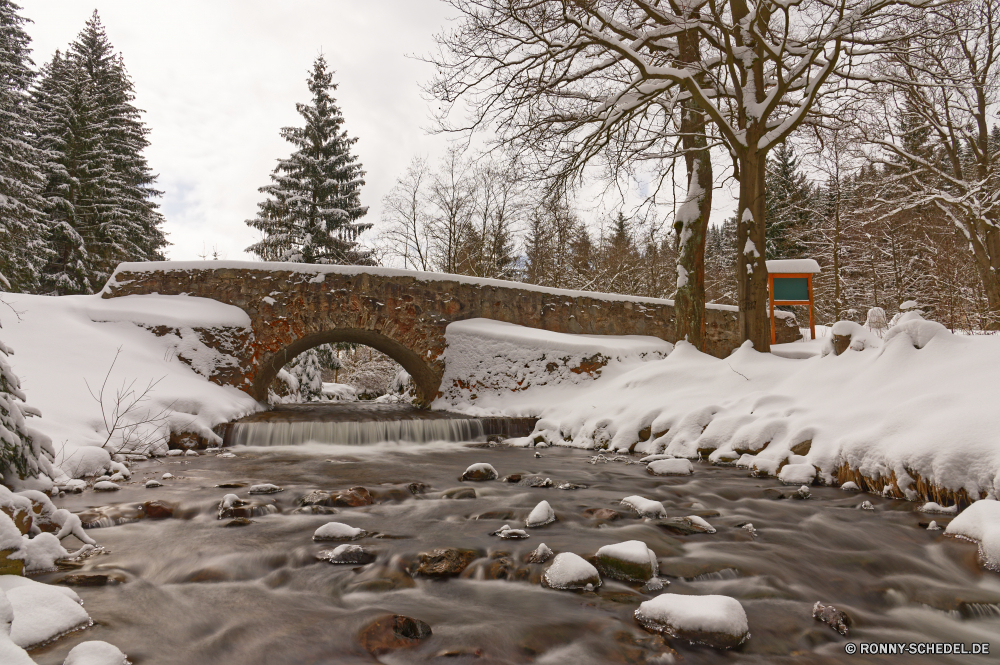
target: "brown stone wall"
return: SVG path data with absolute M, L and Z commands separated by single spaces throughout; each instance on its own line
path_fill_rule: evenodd
M 673 307 L 664 303 L 640 299 L 609 300 L 503 285 L 469 283 L 404 275 L 318 273 L 246 268 L 214 267 L 209 261 L 204 268 L 164 269 L 165 263 L 152 264 L 149 270 L 134 270 L 134 264 L 117 272 L 105 289 L 103 297 L 157 293 L 169 295 L 185 294 L 213 299 L 242 308 L 251 317 L 251 331 L 236 336 L 232 330 L 220 336 L 220 350 L 239 359 L 240 372 L 230 370 L 211 379 L 219 383 L 237 386 L 262 400 L 278 370 L 299 353 L 319 344 L 344 341 L 369 345 L 396 359 L 413 377 L 421 399 L 426 403 L 437 395 L 444 369 L 445 326 L 454 321 L 480 317 L 558 332 L 609 335 L 649 335 L 676 342 Z M 708 353 L 724 358 L 737 346 L 735 312 L 710 308 L 707 313 Z M 793 341 L 799 333 L 796 327 L 779 325 L 779 341 Z M 211 346 L 211 335 L 202 330 L 202 338 Z

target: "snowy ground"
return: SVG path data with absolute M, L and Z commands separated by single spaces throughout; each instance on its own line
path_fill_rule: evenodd
M 70 476 L 95 472 L 90 466 L 103 463 L 104 456 L 94 454 L 94 447 L 103 445 L 109 434 L 105 419 L 113 414 L 116 395 L 125 385 L 140 393 L 153 382 L 148 398 L 125 418 L 127 422 L 154 416 L 154 421 L 131 433 L 133 441 L 141 439 L 164 451 L 170 430 L 196 432 L 212 439 L 211 427 L 259 408 L 255 400 L 237 389 L 219 386 L 206 380 L 196 369 L 207 374 L 213 365 L 229 359 L 203 345 L 192 332 L 192 327 L 220 325 L 247 326 L 250 319 L 239 308 L 199 297 L 150 295 L 103 299 L 98 296 L 67 296 L 58 298 L 6 293 L 2 297 L 9 307 L 0 306 L 0 338 L 15 351 L 9 360 L 31 405 L 41 410 L 42 417 L 30 419 L 31 426 L 51 438 L 58 462 Z M 167 326 L 180 331 L 180 335 L 157 336 L 142 326 Z M 128 430 L 117 430 L 105 448 L 114 451 L 121 447 Z M 98 393 L 107 375 L 104 409 L 89 393 L 91 389 Z
M 533 354 L 555 357 L 577 353 L 579 337 L 544 332 L 532 346 L 533 331 L 521 330 L 516 357 L 479 360 L 467 382 L 478 387 L 463 392 L 454 388 L 433 407 L 475 414 L 498 413 L 541 418 L 534 434 L 516 443 L 588 447 L 695 458 L 708 453 L 713 461 L 734 463 L 799 484 L 809 466 L 821 482 L 834 482 L 846 467 L 906 498 L 996 497 L 1000 488 L 1000 336 L 956 336 L 937 324 L 912 315 L 879 338 L 855 324 L 838 324 L 832 333 L 852 335 L 852 348 L 838 356 L 833 353 L 829 329 L 818 328 L 821 339 L 780 346 L 778 352 L 799 359 L 760 353 L 745 345 L 723 360 L 703 354 L 682 342 L 664 359 L 644 361 L 623 349 L 600 377 L 557 385 L 521 384 L 520 361 Z M 509 331 L 485 324 L 480 349 Z M 476 348 L 467 325 L 456 332 L 462 346 Z M 497 380 L 508 367 L 506 385 Z M 947 491 L 935 496 L 933 487 Z

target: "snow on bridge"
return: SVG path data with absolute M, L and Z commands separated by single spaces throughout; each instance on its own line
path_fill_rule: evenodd
M 398 361 L 414 379 L 421 403 L 428 404 L 438 395 L 445 369 L 445 329 L 449 323 L 480 317 L 555 332 L 597 335 L 645 335 L 676 342 L 673 302 L 669 300 L 557 289 L 491 279 L 370 267 L 256 262 L 212 261 L 121 263 L 102 292 L 104 298 L 157 293 L 208 298 L 239 307 L 248 314 L 251 326 L 215 325 L 194 330 L 205 345 L 235 359 L 215 367 L 209 378 L 219 384 L 236 386 L 262 401 L 278 371 L 299 353 L 324 343 L 351 342 L 371 346 Z M 707 352 L 723 358 L 738 346 L 735 307 L 709 305 L 707 315 Z M 799 335 L 793 318 L 788 318 L 778 331 L 778 343 L 792 341 Z M 157 335 L 174 332 L 167 326 L 158 326 Z

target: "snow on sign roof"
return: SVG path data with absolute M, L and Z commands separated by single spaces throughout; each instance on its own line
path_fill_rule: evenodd
M 766 261 L 767 272 L 771 274 L 782 273 L 786 274 L 821 273 L 820 265 L 814 259 L 786 259 L 782 260 L 770 260 Z

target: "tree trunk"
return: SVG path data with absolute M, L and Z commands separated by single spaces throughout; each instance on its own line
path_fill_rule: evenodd
M 681 133 L 687 171 L 687 192 L 684 203 L 678 211 L 675 226 L 678 237 L 677 273 L 675 303 L 675 320 L 677 339 L 686 339 L 700 351 L 705 351 L 707 344 L 705 314 L 705 240 L 710 217 L 713 183 L 712 164 L 707 142 L 705 117 L 695 100 L 687 100 L 681 107 Z M 688 63 L 700 61 L 699 34 L 695 31 L 685 31 L 678 39 L 681 62 Z
M 1000 330 L 1000 230 L 995 226 L 988 227 L 980 221 L 979 229 L 974 225 L 970 225 L 973 238 L 978 237 L 980 242 L 970 242 L 975 259 L 975 263 L 986 295 L 989 312 L 987 321 L 985 326 L 987 330 Z M 980 229 L 982 233 L 975 233 Z
M 765 185 L 766 153 L 758 150 L 748 150 L 740 158 L 740 191 L 737 230 L 737 249 L 738 301 L 739 313 L 738 324 L 741 340 L 750 340 L 757 351 L 766 352 L 770 351 L 770 333 L 767 286 L 768 278 L 763 250 L 765 246 Z M 755 146 L 758 138 L 748 133 L 748 145 Z

